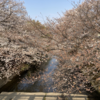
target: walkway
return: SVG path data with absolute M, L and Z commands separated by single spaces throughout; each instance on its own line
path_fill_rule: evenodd
M 63 93 L 65 94 L 59 93 L 51 93 L 37 92 L 32 92 L 34 93 L 30 92 L 32 93 L 26 92 L 2 92 L 0 95 L 0 100 L 95 100 L 93 99 L 89 99 L 87 95 L 75 94 L 71 94 L 69 97 L 68 94 Z

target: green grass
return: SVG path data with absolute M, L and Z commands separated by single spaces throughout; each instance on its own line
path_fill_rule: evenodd
M 21 72 L 22 71 L 29 69 L 29 65 L 27 64 L 22 64 L 21 68 Z
M 45 93 L 45 95 L 43 99 L 44 100 L 46 100 L 46 94 L 48 93 Z

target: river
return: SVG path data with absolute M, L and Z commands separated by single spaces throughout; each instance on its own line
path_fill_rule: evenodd
M 20 76 L 17 76 L 15 77 L 5 85 L 1 88 L 0 87 L 0 92 L 5 92 L 3 91 L 8 92 L 53 92 L 53 87 L 52 89 L 53 81 L 53 77 L 54 71 L 57 67 L 58 63 L 57 59 L 54 57 L 51 59 L 46 63 L 45 63 L 41 66 L 43 70 L 44 70 L 42 75 L 38 76 L 40 77 L 38 78 L 33 79 L 36 81 L 33 81 L 32 78 L 34 78 L 34 73 L 36 73 L 39 71 L 36 71 L 32 70 L 32 68 L 25 72 Z M 42 72 L 38 72 L 40 73 L 42 73 Z M 31 79 L 30 77 L 31 75 Z

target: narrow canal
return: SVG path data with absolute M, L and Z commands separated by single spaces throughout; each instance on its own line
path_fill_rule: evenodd
M 5 85 L 1 88 L 0 87 L 0 92 L 6 91 L 7 92 L 53 92 L 53 87 L 52 89 L 53 81 L 53 76 L 54 72 L 57 67 L 58 63 L 57 59 L 54 57 L 51 59 L 46 63 L 41 66 L 43 69 L 44 70 L 42 74 L 42 72 L 38 72 L 43 75 L 38 76 L 40 77 L 39 78 L 35 78 L 34 76 L 34 72 L 35 73 L 37 73 L 37 71 L 35 72 L 35 71 L 31 69 L 24 73 L 20 76 L 17 76 L 15 77 Z M 32 78 L 34 78 L 35 81 L 34 82 Z

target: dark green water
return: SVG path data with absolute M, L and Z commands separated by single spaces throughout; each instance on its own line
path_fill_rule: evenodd
M 47 63 L 42 65 L 41 67 L 42 67 L 44 71 L 43 73 L 41 72 L 38 73 L 42 74 L 39 78 L 35 78 L 35 81 L 33 81 L 32 76 L 34 79 L 34 73 L 36 73 L 39 71 L 35 72 L 35 71 L 31 69 L 25 72 L 20 76 L 17 76 L 15 77 L 9 82 L 1 88 L 0 87 L 0 92 L 6 91 L 7 92 L 53 92 L 53 87 L 52 89 L 53 81 L 52 76 L 54 72 L 54 71 L 57 67 L 58 62 L 57 61 L 55 58 L 52 58 L 52 59 L 47 62 Z

